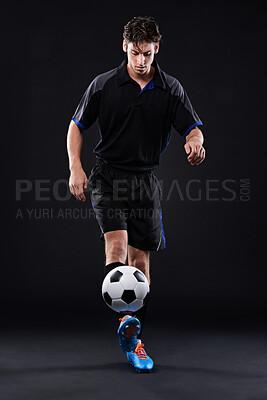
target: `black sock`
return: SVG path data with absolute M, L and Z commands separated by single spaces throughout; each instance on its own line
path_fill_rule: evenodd
M 143 333 L 145 317 L 146 315 L 147 307 L 150 295 L 150 292 L 147 296 L 145 305 L 140 309 L 135 312 L 134 314 L 139 321 L 140 321 L 141 325 L 141 330 L 139 334 L 137 335 L 137 339 L 141 339 L 142 333 Z
M 113 269 L 120 266 L 124 266 L 126 265 L 120 262 L 112 262 L 114 263 L 107 264 L 104 268 L 104 274 L 105 276 Z

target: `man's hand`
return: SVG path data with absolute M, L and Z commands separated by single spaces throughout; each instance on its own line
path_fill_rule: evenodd
M 202 147 L 203 141 L 203 136 L 201 131 L 198 128 L 194 128 L 186 138 L 186 143 L 184 146 L 185 150 L 188 155 L 188 157 L 187 158 L 191 165 L 199 165 L 205 158 L 205 150 L 203 146 Z
M 71 173 L 69 181 L 69 187 L 72 194 L 78 199 L 82 201 L 86 201 L 86 198 L 84 194 L 84 190 L 87 189 L 88 183 L 88 179 L 83 169 L 81 168 L 77 169 L 71 170 Z

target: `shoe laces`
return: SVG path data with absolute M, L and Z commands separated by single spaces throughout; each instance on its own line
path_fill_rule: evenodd
M 125 320 L 125 317 L 121 318 L 119 318 L 120 323 L 121 322 Z M 137 315 L 134 316 L 133 317 L 137 317 L 135 316 Z M 132 318 L 132 315 L 131 317 L 129 318 Z M 126 321 L 128 319 L 127 317 Z
M 147 355 L 143 347 L 144 347 L 144 344 L 142 343 L 139 344 L 138 343 L 134 352 L 138 357 L 140 359 L 146 360 L 147 359 Z

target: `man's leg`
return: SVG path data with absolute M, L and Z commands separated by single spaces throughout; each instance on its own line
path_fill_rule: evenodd
M 141 250 L 134 247 L 128 244 L 128 265 L 133 266 L 139 269 L 144 273 L 148 280 L 148 281 L 150 285 L 150 250 Z
M 128 245 L 128 264 L 135 267 L 139 269 L 144 273 L 147 278 L 149 284 L 150 286 L 150 251 L 148 250 L 141 250 L 134 247 L 130 245 Z M 138 339 L 141 339 L 141 335 L 143 330 L 146 311 L 149 297 L 148 296 L 146 304 L 141 308 L 141 309 L 134 313 L 141 323 L 141 332 L 137 335 Z
M 130 363 L 135 367 L 137 371 L 147 372 L 151 371 L 154 365 L 153 360 L 149 357 L 144 349 L 144 345 L 142 342 L 141 337 L 142 329 L 137 336 L 136 346 L 135 351 L 127 352 L 127 357 Z M 145 275 L 150 285 L 150 250 L 141 250 L 134 247 L 128 244 L 128 264 L 137 268 L 141 270 Z M 141 328 L 143 328 L 144 324 L 145 315 L 147 306 L 147 302 L 141 309 L 137 310 L 134 314 L 141 324 Z
M 106 256 L 105 271 L 105 275 L 113 269 L 120 266 L 126 265 L 127 252 L 128 234 L 126 230 L 118 230 L 114 231 L 111 231 L 104 234 L 105 242 L 105 252 Z M 119 336 L 119 340 L 121 348 L 124 352 L 131 351 L 135 350 L 137 343 L 137 336 L 140 332 L 141 328 L 139 320 L 131 316 L 128 312 L 126 316 L 125 313 L 121 315 L 120 322 L 121 322 L 118 331 Z
M 150 251 L 143 251 L 130 246 L 127 247 L 128 241 L 128 232 L 125 230 L 118 230 L 105 233 L 105 242 L 106 264 L 105 262 L 106 273 L 117 266 L 125 264 L 127 257 L 127 250 L 129 251 L 128 256 L 128 264 L 140 269 L 146 276 L 150 284 L 149 263 Z M 127 315 L 120 319 L 121 323 L 118 330 L 120 341 L 120 345 L 123 351 L 127 353 L 127 358 L 135 367 L 139 371 L 151 371 L 153 367 L 153 360 L 148 356 L 143 348 L 143 345 L 139 336 L 140 332 L 140 323 L 137 315 L 137 318 Z M 139 313 L 142 320 L 144 320 L 145 305 Z M 139 310 L 135 314 L 137 314 Z
M 124 264 L 125 264 L 127 256 L 127 252 L 128 234 L 126 230 L 115 230 L 117 231 L 112 231 L 104 233 L 105 245 L 105 255 L 106 259 L 105 264 L 106 266 L 112 263 L 116 262 L 120 262 Z

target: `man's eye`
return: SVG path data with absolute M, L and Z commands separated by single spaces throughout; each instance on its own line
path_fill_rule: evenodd
M 149 53 L 144 53 L 144 56 L 150 56 L 151 54 L 151 52 L 147 52 Z M 137 55 L 140 53 L 132 51 L 132 54 L 136 56 Z

